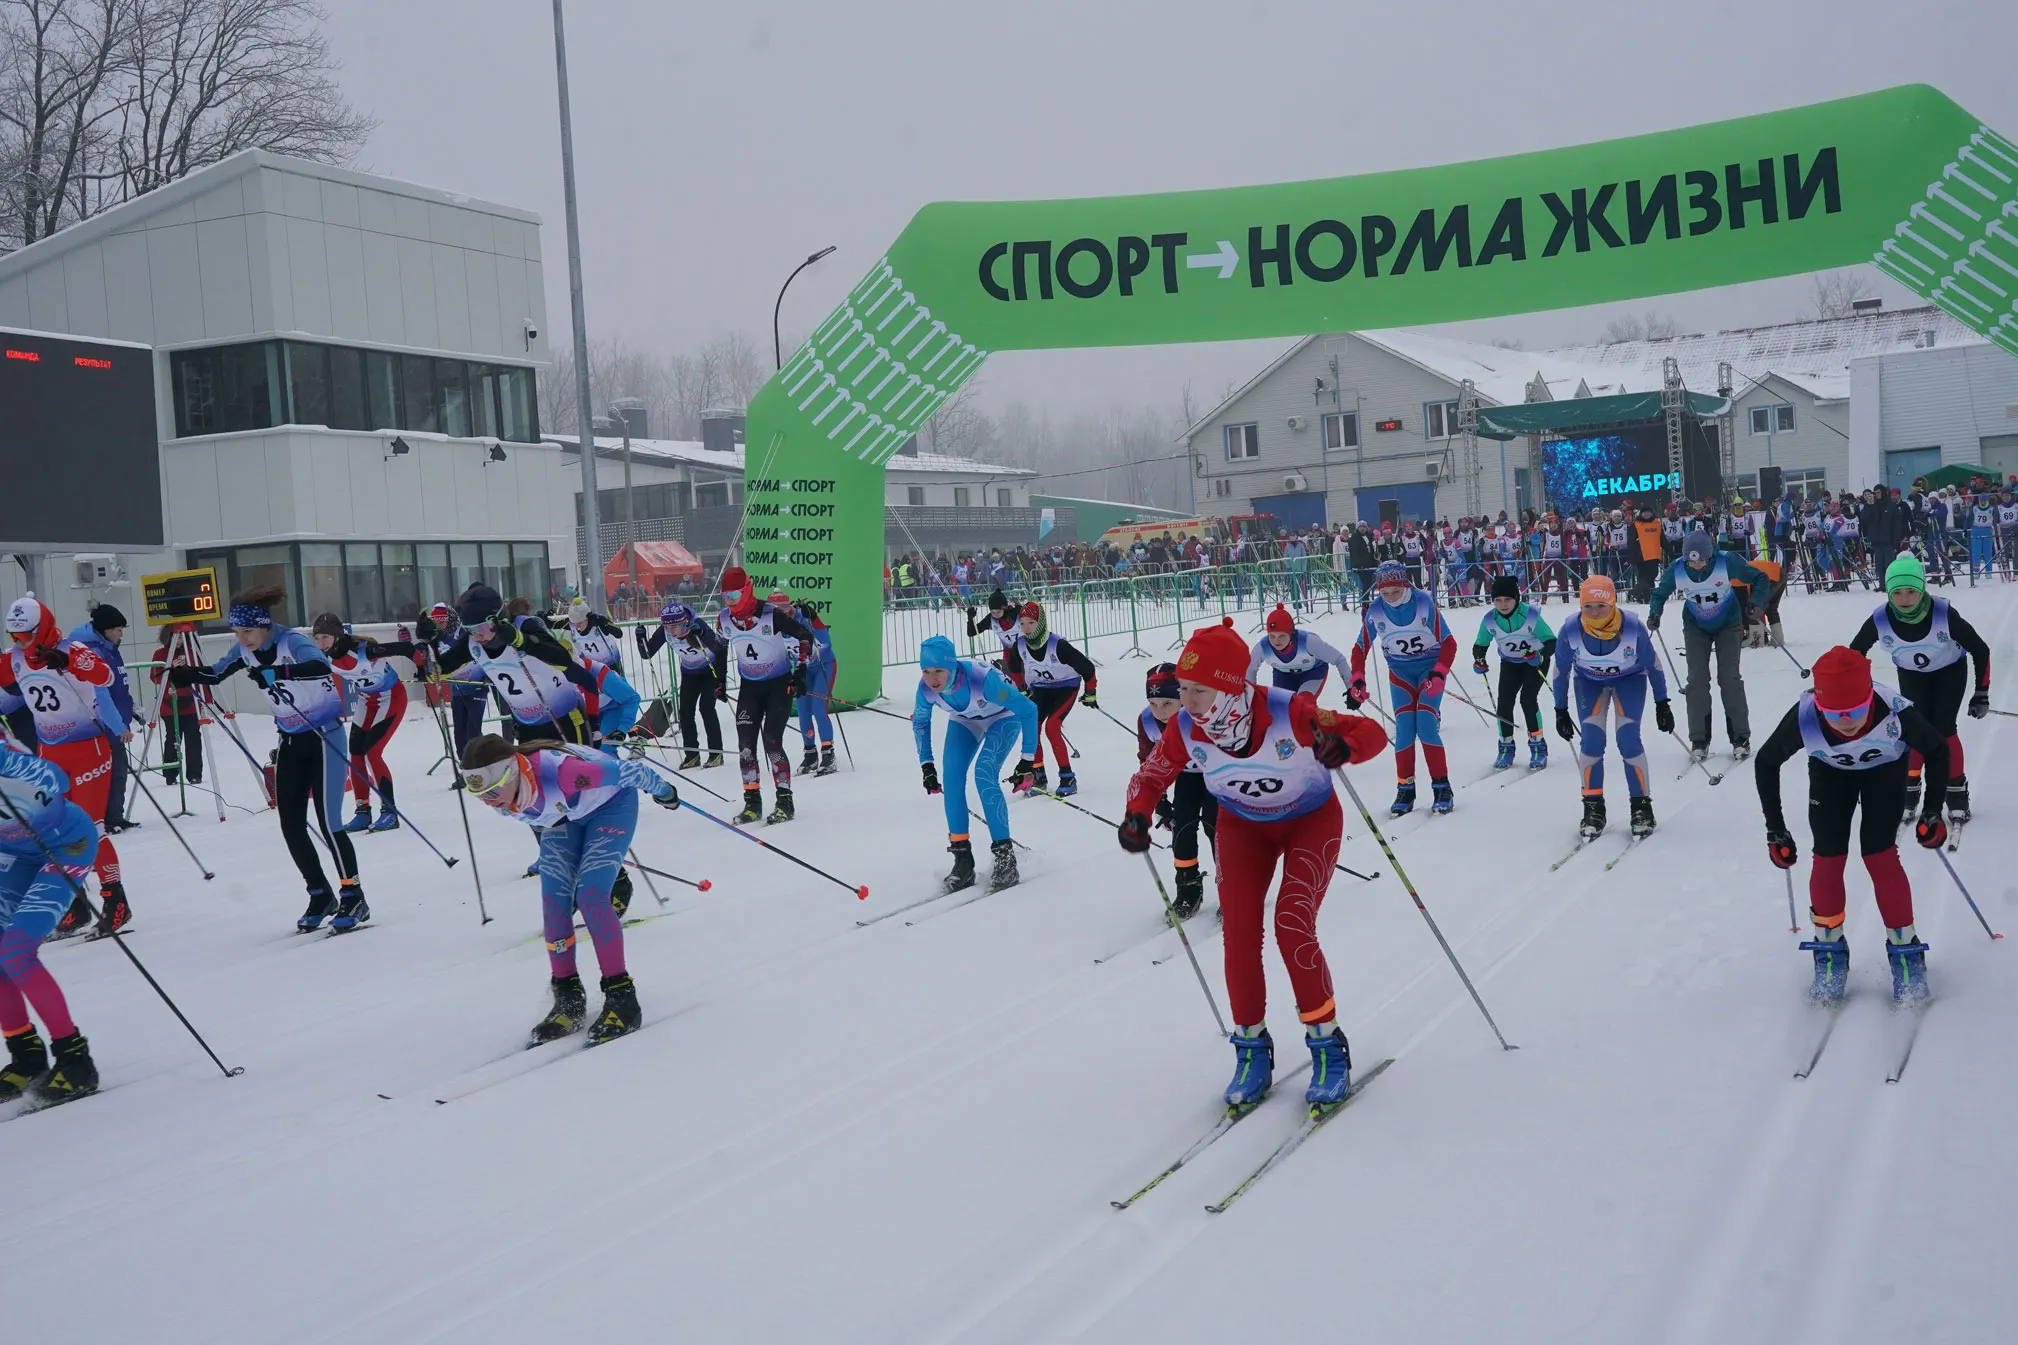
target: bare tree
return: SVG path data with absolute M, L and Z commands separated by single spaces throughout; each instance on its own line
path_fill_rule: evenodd
M 117 120 L 117 102 L 106 90 L 119 81 L 134 22 L 134 0 L 0 0 L 0 211 L 0 251 L 30 243 L 86 216 L 102 180 L 93 170 L 102 155 L 106 124 Z
M 1829 319 L 1850 316 L 1854 311 L 1856 302 L 1873 296 L 1875 292 L 1867 273 L 1862 267 L 1815 274 L 1812 280 L 1810 310 L 1815 319 Z
M 1643 316 L 1626 315 L 1612 320 L 1605 328 L 1602 340 L 1604 344 L 1615 344 L 1633 341 L 1670 338 L 1680 334 L 1681 324 L 1673 317 L 1650 311 Z
M 977 376 L 967 379 L 927 422 L 922 439 L 934 452 L 950 456 L 990 460 L 997 433 L 995 422 L 980 406 L 981 379 Z

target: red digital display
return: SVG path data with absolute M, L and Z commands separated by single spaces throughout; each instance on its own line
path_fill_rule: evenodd
M 1402 421 L 1398 418 L 1378 420 L 1374 427 L 1377 432 L 1391 432 L 1400 431 L 1403 427 Z
M 95 369 L 110 370 L 113 366 L 112 361 L 104 359 L 96 359 L 79 356 L 74 358 L 73 363 L 78 366 Z
M 40 362 L 40 355 L 36 352 L 11 349 L 6 350 L 6 359 L 30 362 Z

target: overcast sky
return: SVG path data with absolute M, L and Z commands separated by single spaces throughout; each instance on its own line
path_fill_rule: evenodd
M 1925 80 L 1992 125 L 2018 135 L 2018 4 L 2010 0 L 1691 0 L 1687 3 L 1368 3 L 1356 0 L 832 0 L 700 4 L 685 0 L 570 0 L 567 15 L 589 330 L 678 351 L 728 328 L 766 337 L 778 284 L 807 253 L 832 243 L 840 251 L 798 279 L 787 300 L 786 332 L 809 330 L 847 291 L 921 204 L 936 199 L 1013 199 L 1117 194 L 1297 180 L 1474 159 L 1677 127 Z M 554 337 L 566 340 L 567 276 L 549 0 L 330 0 L 330 31 L 351 97 L 382 122 L 358 167 L 539 211 Z M 1283 347 L 1282 341 L 996 355 L 982 374 L 992 402 L 1013 393 L 1064 410 L 1149 402 L 1173 408 L 1187 380 L 1204 406 Z M 1629 305 L 1676 315 L 1691 330 L 1799 317 L 1809 282 L 1789 280 Z M 1518 338 L 1531 347 L 1596 337 L 1612 313 L 1588 308 L 1459 327 L 1461 333 Z

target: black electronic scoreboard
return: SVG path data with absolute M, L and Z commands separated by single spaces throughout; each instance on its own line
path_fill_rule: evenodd
M 146 622 L 152 627 L 182 622 L 216 621 L 223 615 L 214 568 L 141 576 Z
M 5 479 L 8 508 L 0 513 L 0 551 L 135 551 L 160 549 L 164 544 L 161 470 L 152 350 L 144 346 L 0 329 L 0 479 Z

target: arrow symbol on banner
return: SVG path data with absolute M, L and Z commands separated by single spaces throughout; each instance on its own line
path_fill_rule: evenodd
M 1232 277 L 1240 261 L 1239 255 L 1231 241 L 1222 239 L 1218 244 L 1218 251 L 1208 254 L 1194 254 L 1187 256 L 1186 263 L 1188 269 L 1206 269 L 1217 267 L 1219 272 L 1218 278 L 1224 280 Z

